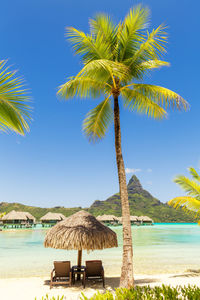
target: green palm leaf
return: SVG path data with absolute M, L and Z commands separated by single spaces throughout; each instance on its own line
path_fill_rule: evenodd
M 139 65 L 145 70 L 159 68 L 163 66 L 167 66 L 171 65 L 167 62 L 160 60 L 157 59 L 153 60 L 148 60 L 144 62 L 143 62 Z
M 189 195 L 200 199 L 200 185 L 196 183 L 196 181 L 190 179 L 182 175 L 178 176 L 174 179 L 174 182 L 180 185 L 188 194 Z
M 181 197 L 177 197 L 172 199 L 167 203 L 171 206 L 177 209 L 180 208 L 182 208 L 186 213 L 190 214 L 192 212 L 196 216 L 200 214 L 200 201 L 192 197 L 187 196 L 183 196 Z
M 93 78 L 97 80 L 106 82 L 107 81 L 111 78 L 111 79 L 115 77 L 116 78 L 123 80 L 123 78 L 127 77 L 129 71 L 128 67 L 121 63 L 108 60 L 104 59 L 99 59 L 101 60 L 95 60 L 90 62 L 86 64 L 83 68 L 78 74 L 77 76 L 88 76 Z
M 99 97 L 105 91 L 106 85 L 104 82 L 98 81 L 88 77 L 73 77 L 70 79 L 64 84 L 60 86 L 58 93 L 61 97 L 67 99 L 72 98 L 75 96 L 83 98 L 90 97 L 90 96 L 94 98 Z
M 180 185 L 183 190 L 185 190 L 188 195 L 187 196 L 177 197 L 169 201 L 168 204 L 175 208 L 182 208 L 185 212 L 189 214 L 193 214 L 195 217 L 199 217 L 200 213 L 200 185 L 195 181 L 200 181 L 200 178 L 198 174 L 194 168 L 190 167 L 189 170 L 190 173 L 195 180 L 190 179 L 182 175 L 177 176 L 173 181 Z
M 5 131 L 10 130 L 22 135 L 24 135 L 25 131 L 29 131 L 28 119 L 30 121 L 30 115 L 31 109 L 29 105 L 28 106 L 29 98 L 27 92 L 24 88 L 23 80 L 19 77 L 15 77 L 16 71 L 9 71 L 9 69 L 6 65 L 6 61 L 0 61 L 0 130 Z
M 72 27 L 67 27 L 66 32 L 66 36 L 68 39 L 72 44 L 76 54 L 82 55 L 81 56 L 83 61 L 86 63 L 96 59 L 108 59 L 112 58 L 112 56 L 109 50 L 110 50 L 107 46 L 106 42 L 104 39 L 103 35 L 99 35 L 95 38 L 94 39 L 92 35 L 87 35 L 83 32 L 76 29 Z
M 190 173 L 194 179 L 200 182 L 200 177 L 196 170 L 192 167 L 188 168 L 188 169 Z
M 107 48 L 110 52 L 112 55 L 112 60 L 115 60 L 116 56 L 116 50 L 117 32 L 117 28 L 113 23 L 111 19 L 108 15 L 100 14 L 98 14 L 94 19 L 90 19 L 90 32 L 94 39 L 98 39 L 99 35 L 103 37 L 103 41 Z
M 134 84 L 134 89 L 138 91 L 149 98 L 165 108 L 170 108 L 174 109 L 175 108 L 179 110 L 188 110 L 189 106 L 187 102 L 181 96 L 174 92 L 166 88 L 158 86 L 147 84 Z
M 122 95 L 124 99 L 125 108 L 126 107 L 131 110 L 137 111 L 139 113 L 143 113 L 150 117 L 152 117 L 156 119 L 160 119 L 165 118 L 167 114 L 165 110 L 160 106 L 156 103 L 154 102 L 146 96 L 136 90 L 134 90 L 127 88 L 123 88 L 121 92 Z
M 105 133 L 113 117 L 113 113 L 110 102 L 110 96 L 108 96 L 108 97 L 93 109 L 89 111 L 83 123 L 83 130 L 88 137 L 91 141 L 95 141 L 105 136 Z
M 129 59 L 137 49 L 138 47 L 139 42 L 143 41 L 143 36 L 142 31 L 147 25 L 149 15 L 149 11 L 147 8 L 143 8 L 141 7 L 143 6 L 139 5 L 138 6 L 131 9 L 121 26 L 121 29 L 118 34 L 118 40 L 120 50 L 119 55 L 119 61 L 123 61 Z

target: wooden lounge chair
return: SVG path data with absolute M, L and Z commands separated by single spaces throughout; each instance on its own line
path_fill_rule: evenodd
M 89 261 L 86 261 L 86 266 L 84 280 L 84 288 L 85 286 L 85 279 L 92 280 L 102 280 L 103 284 L 103 287 L 105 287 L 104 270 L 101 260 L 93 260 Z
M 53 285 L 65 284 L 69 284 L 70 287 L 72 284 L 72 273 L 70 263 L 70 261 L 54 261 L 54 268 L 51 273 L 51 278 L 50 287 L 51 289 Z

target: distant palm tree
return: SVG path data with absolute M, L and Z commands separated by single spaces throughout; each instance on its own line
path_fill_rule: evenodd
M 90 20 L 90 33 L 87 34 L 72 27 L 67 28 L 66 35 L 73 45 L 76 54 L 80 55 L 83 63 L 83 67 L 79 73 L 74 77 L 70 77 L 68 81 L 60 87 L 58 94 L 63 98 L 68 99 L 77 96 L 82 98 L 87 97 L 98 98 L 102 95 L 106 98 L 88 113 L 83 123 L 83 129 L 90 141 L 95 141 L 104 137 L 107 129 L 114 117 L 115 141 L 116 158 L 117 164 L 122 211 L 123 225 L 123 258 L 120 285 L 124 287 L 128 287 L 133 285 L 133 261 L 132 238 L 130 220 L 130 214 L 125 169 L 122 155 L 121 140 L 120 119 L 119 98 L 122 102 L 124 107 L 157 119 L 165 118 L 167 114 L 165 109 L 169 107 L 186 110 L 188 106 L 187 102 L 177 94 L 168 89 L 154 85 L 142 83 L 138 83 L 152 69 L 158 68 L 162 66 L 168 66 L 167 62 L 161 60 L 161 54 L 165 52 L 166 35 L 165 28 L 161 25 L 150 33 L 146 29 L 149 19 L 149 10 L 140 6 L 132 8 L 122 23 L 114 24 L 109 16 L 101 14 Z
M 29 127 L 27 122 L 30 117 L 30 107 L 28 104 L 29 97 L 28 97 L 24 88 L 23 80 L 19 77 L 15 77 L 16 71 L 11 71 L 6 65 L 6 61 L 2 60 L 0 63 L 0 130 L 5 131 L 10 130 L 22 135 L 24 135 L 26 131 L 29 131 Z
M 174 207 L 175 208 L 181 208 L 187 213 L 192 214 L 197 217 L 200 213 L 200 176 L 194 168 L 190 167 L 191 168 L 187 168 L 192 176 L 193 180 L 190 179 L 182 175 L 177 176 L 174 180 L 174 182 L 180 185 L 183 190 L 187 193 L 187 196 L 182 196 L 171 199 L 168 203 L 169 205 Z

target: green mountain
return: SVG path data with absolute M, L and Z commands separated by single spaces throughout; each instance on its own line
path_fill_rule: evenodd
M 82 209 L 81 207 L 72 208 L 68 208 L 57 206 L 53 208 L 45 208 L 30 206 L 25 205 L 18 203 L 13 203 L 1 202 L 0 205 L 0 214 L 4 212 L 8 213 L 9 212 L 13 210 L 20 211 L 25 211 L 30 213 L 38 220 L 44 215 L 48 212 L 61 213 L 65 215 L 66 216 L 73 214 Z
M 181 210 L 176 210 L 165 203 L 160 202 L 160 201 L 152 196 L 148 191 L 144 190 L 140 182 L 137 177 L 133 175 L 128 184 L 128 193 L 129 197 L 130 211 L 131 215 L 138 215 L 136 216 L 146 215 L 152 218 L 156 222 L 195 222 L 196 220 L 191 216 L 187 215 Z M 90 212 L 95 215 L 104 214 L 113 214 L 117 216 L 121 216 L 121 212 L 120 197 L 118 193 L 103 201 L 98 200 L 93 203 L 89 209 Z
M 133 175 L 128 184 L 128 189 L 130 208 L 131 215 L 138 215 L 136 216 L 146 215 L 152 218 L 156 222 L 195 222 L 196 220 L 191 216 L 186 215 L 182 210 L 176 210 L 173 208 L 153 197 L 148 191 L 144 190 L 140 182 L 137 177 Z M 0 202 L 0 213 L 4 212 L 8 213 L 12 210 L 21 211 L 27 211 L 31 213 L 38 220 L 49 211 L 54 212 L 61 213 L 68 216 L 82 209 L 82 207 L 68 208 L 57 206 L 53 208 L 43 208 L 31 206 L 24 205 L 19 203 L 12 203 Z M 121 216 L 121 206 L 119 192 L 104 201 L 96 200 L 90 207 L 84 209 L 96 216 L 104 214 L 113 214 L 117 216 Z

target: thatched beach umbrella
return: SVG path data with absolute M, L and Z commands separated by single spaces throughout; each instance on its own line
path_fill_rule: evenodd
M 49 247 L 59 249 L 74 250 L 78 250 L 78 260 L 77 265 L 81 267 L 82 254 L 82 250 L 97 250 L 107 248 L 117 247 L 118 246 L 116 233 L 109 228 L 105 226 L 100 222 L 92 215 L 85 211 L 80 211 L 53 226 L 47 233 L 45 237 L 44 244 L 45 247 Z

